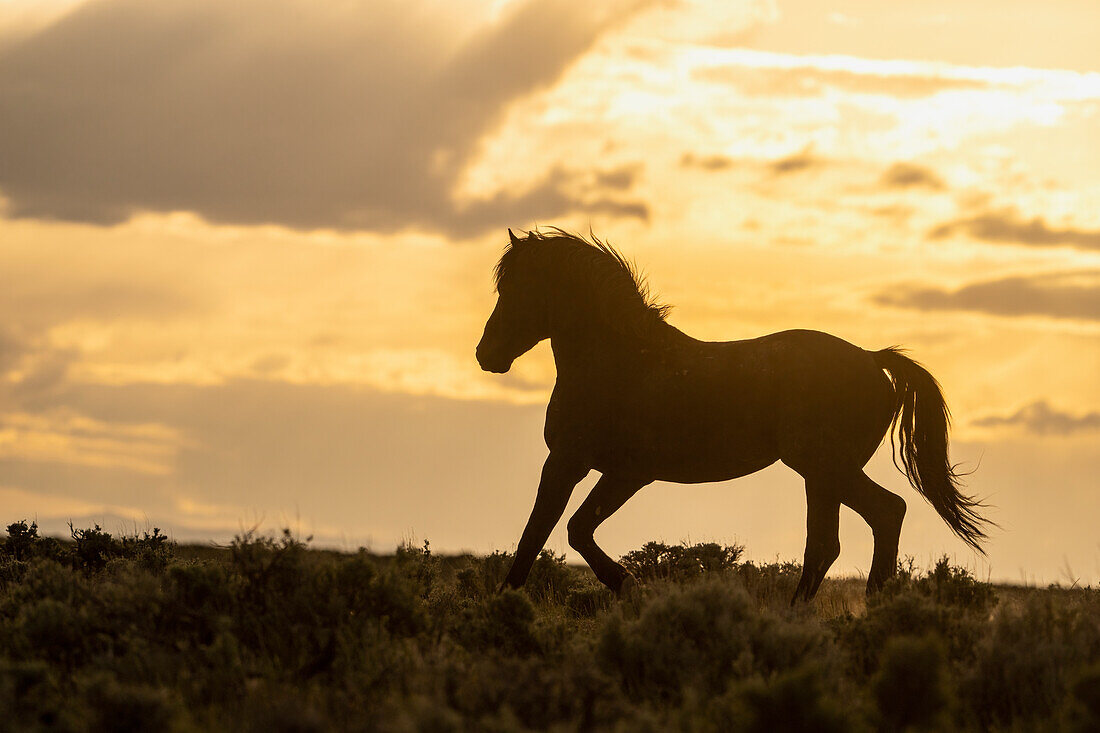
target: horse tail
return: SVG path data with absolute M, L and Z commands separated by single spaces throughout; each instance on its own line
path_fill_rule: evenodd
M 895 428 L 898 435 L 898 445 L 894 457 L 895 465 L 904 472 L 912 486 L 933 506 L 941 517 L 960 538 L 977 551 L 986 554 L 980 543 L 987 538 L 985 527 L 992 523 L 980 515 L 978 510 L 986 505 L 960 492 L 961 474 L 948 460 L 948 434 L 950 415 L 938 381 L 921 365 L 907 356 L 896 346 L 871 353 L 876 365 L 888 372 L 893 382 L 896 399 L 889 433 L 893 450 Z

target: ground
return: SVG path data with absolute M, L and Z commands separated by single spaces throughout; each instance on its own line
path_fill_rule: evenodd
M 525 590 L 498 592 L 510 555 L 437 557 L 426 543 L 385 556 L 315 550 L 288 532 L 276 537 L 242 536 L 228 547 L 174 546 L 157 532 L 118 539 L 96 528 L 74 531 L 71 541 L 40 538 L 32 525 L 16 521 L 0 544 L 0 730 L 598 730 L 1096 730 L 1100 722 L 1100 591 L 1090 588 L 1031 588 L 987 585 L 944 560 L 925 572 L 907 565 L 885 591 L 865 600 L 862 579 L 828 579 L 812 605 L 787 606 L 800 570 L 796 563 L 742 563 L 740 547 L 647 545 L 623 558 L 640 582 L 630 599 L 617 600 L 586 571 L 546 552 L 540 557 Z

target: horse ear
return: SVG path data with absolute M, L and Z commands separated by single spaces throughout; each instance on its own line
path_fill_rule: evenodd
M 514 245 L 518 244 L 522 240 L 519 240 L 509 227 L 508 232 L 511 244 Z

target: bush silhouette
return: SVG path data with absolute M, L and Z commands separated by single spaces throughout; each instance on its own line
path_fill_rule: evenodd
M 681 580 L 697 576 L 703 573 L 733 568 L 745 549 L 739 545 L 725 546 L 714 543 L 670 545 L 657 542 L 647 542 L 642 548 L 631 552 L 621 558 L 621 564 L 639 580 L 646 581 L 661 579 L 670 580 Z
M 506 653 L 524 655 L 537 652 L 540 646 L 534 631 L 536 615 L 534 606 L 525 594 L 519 591 L 509 589 L 487 599 L 469 611 L 460 633 L 460 638 L 465 645 L 474 650 L 497 649 Z
M 837 583 L 857 595 L 859 613 L 832 613 L 825 604 L 789 610 L 784 585 L 798 580 L 796 563 L 743 563 L 737 555 L 679 545 L 681 562 L 662 558 L 659 544 L 646 549 L 660 573 L 628 600 L 619 601 L 585 570 L 549 552 L 537 561 L 537 582 L 521 591 L 498 592 L 510 555 L 440 557 L 424 543 L 385 556 L 317 550 L 287 531 L 270 536 L 246 532 L 225 548 L 180 548 L 153 532 L 116 536 L 99 529 L 73 530 L 64 542 L 41 537 L 33 523 L 15 522 L 0 545 L 0 730 L 505 730 L 1096 730 L 1100 648 L 1100 593 L 1094 589 L 1005 589 L 982 584 L 964 570 L 941 563 L 926 573 L 911 571 L 862 606 L 862 588 Z
M 928 729 L 942 717 L 950 701 L 950 693 L 946 676 L 944 655 L 939 643 L 934 638 L 896 637 L 888 642 L 883 652 L 879 670 L 872 681 L 872 691 L 880 714 L 887 730 Z
M 714 580 L 704 580 L 689 585 L 672 588 L 646 605 L 635 619 L 613 615 L 605 625 L 599 641 L 598 654 L 604 667 L 621 679 L 625 689 L 640 694 L 676 698 L 689 686 L 711 694 L 721 694 L 729 681 L 757 673 L 766 674 L 794 667 L 825 643 L 819 629 L 760 614 L 743 588 Z
M 1077 705 L 1077 710 L 1070 712 L 1074 720 L 1073 729 L 1080 731 L 1093 731 L 1100 730 L 1100 661 L 1078 671 L 1070 686 L 1070 690 Z
M 0 552 L 17 561 L 29 559 L 34 553 L 36 545 L 41 541 L 38 535 L 38 528 L 37 523 L 33 521 L 29 527 L 24 519 L 6 526 L 7 537 L 0 544 Z
M 994 618 L 987 633 L 976 646 L 976 656 L 962 680 L 962 693 L 973 700 L 978 722 L 985 727 L 1008 726 L 1014 722 L 1033 722 L 1048 719 L 1067 702 L 1067 689 L 1075 679 L 1087 679 L 1087 668 L 1100 658 L 1100 597 L 1093 591 L 1078 602 L 1056 602 L 1057 595 L 1046 593 L 1032 594 L 1016 607 L 1006 609 Z
M 734 689 L 730 706 L 724 720 L 720 721 L 719 730 L 742 730 L 748 733 L 771 733 L 775 731 L 788 731 L 792 733 L 839 733 L 851 731 L 858 727 L 856 721 L 846 714 L 834 695 L 827 694 L 821 673 L 815 665 L 805 664 L 778 674 L 766 681 L 758 677 L 752 678 Z

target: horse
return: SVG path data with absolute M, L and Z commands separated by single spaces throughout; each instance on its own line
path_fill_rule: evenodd
M 535 502 L 502 587 L 521 588 L 577 484 L 593 469 L 602 476 L 567 524 L 569 545 L 581 555 L 601 582 L 620 595 L 631 591 L 637 581 L 594 542 L 594 531 L 638 491 L 655 480 L 686 484 L 727 480 L 748 475 L 781 461 L 805 479 L 807 537 L 801 575 L 791 603 L 812 600 L 828 570 L 839 555 L 839 508 L 842 503 L 857 512 L 873 531 L 874 545 L 866 592 L 878 591 L 897 571 L 898 544 L 907 502 L 870 479 L 862 470 L 886 435 L 899 436 L 894 463 L 962 541 L 981 553 L 988 522 L 978 511 L 984 504 L 960 492 L 960 473 L 948 460 L 949 412 L 937 380 L 896 346 L 870 352 L 822 331 L 790 330 L 744 340 L 708 343 L 687 335 L 665 321 L 670 308 L 655 301 L 635 267 L 616 249 L 592 235 L 587 239 L 555 228 L 518 237 L 513 232 L 493 274 L 498 298 L 475 352 L 481 369 L 503 375 L 520 356 L 545 339 L 550 339 L 557 379 L 546 412 L 544 439 L 550 452 L 543 466 Z

